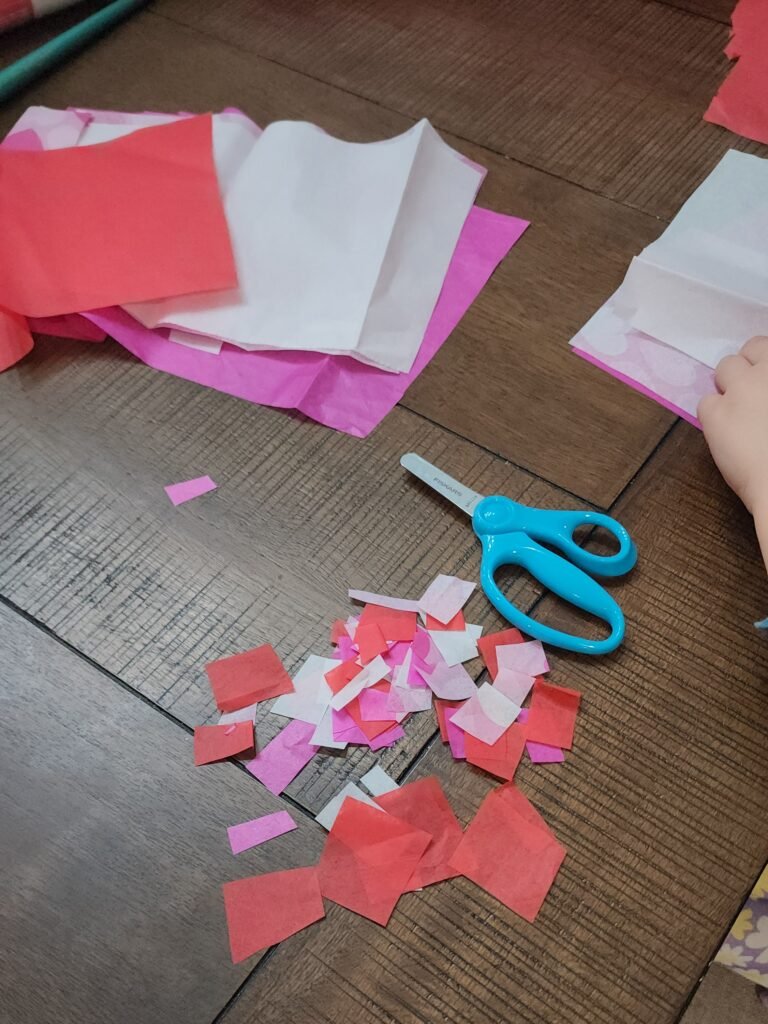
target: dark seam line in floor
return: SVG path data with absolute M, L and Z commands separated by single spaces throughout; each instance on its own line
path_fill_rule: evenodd
M 216 42 L 237 52 L 279 67 L 307 80 L 361 100 L 415 122 L 414 116 L 350 89 L 332 83 L 270 57 L 257 53 L 189 23 L 156 10 L 149 10 L 147 12 L 193 32 L 207 40 Z M 482 149 L 507 161 L 538 172 L 606 201 L 642 214 L 658 222 L 669 223 L 669 219 L 650 212 L 640 207 L 603 193 L 538 165 L 531 163 L 460 134 L 452 129 L 435 122 L 432 126 L 456 139 Z
M 124 690 L 161 714 L 169 721 L 191 736 L 194 732 L 194 727 L 190 726 L 99 663 L 64 639 L 48 626 L 21 608 L 4 595 L 0 594 L 0 603 L 47 636 Z M 314 820 L 314 815 L 291 796 L 284 793 L 277 797 L 309 819 Z M 252 779 L 242 762 L 229 758 L 229 763 Z

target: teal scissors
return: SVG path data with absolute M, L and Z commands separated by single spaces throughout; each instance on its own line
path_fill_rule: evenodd
M 407 470 L 471 517 L 473 528 L 482 543 L 481 586 L 491 603 L 512 625 L 540 641 L 580 654 L 601 655 L 615 650 L 623 640 L 625 629 L 623 613 L 614 599 L 592 576 L 619 577 L 630 571 L 637 561 L 636 548 L 626 529 L 614 519 L 604 514 L 588 510 L 556 511 L 531 508 L 499 495 L 484 497 L 450 477 L 415 453 L 401 456 L 400 464 Z M 610 629 L 610 636 L 601 640 L 591 640 L 557 630 L 535 620 L 516 608 L 502 593 L 495 580 L 495 574 L 504 565 L 520 566 L 551 591 L 575 606 L 603 620 Z M 608 556 L 596 555 L 580 547 L 573 539 L 574 531 L 581 526 L 603 527 L 619 542 L 619 551 Z M 542 544 L 556 548 L 563 554 L 558 554 Z

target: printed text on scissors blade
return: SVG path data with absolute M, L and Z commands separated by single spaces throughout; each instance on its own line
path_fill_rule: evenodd
M 482 500 L 483 496 L 460 483 L 415 453 L 411 452 L 403 455 L 400 460 L 401 465 L 419 479 L 462 510 L 471 517 L 477 505 Z

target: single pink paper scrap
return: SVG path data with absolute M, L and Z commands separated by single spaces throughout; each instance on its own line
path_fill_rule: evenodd
M 526 750 L 532 763 L 560 763 L 565 761 L 564 749 L 547 744 L 530 741 L 526 741 Z M 528 721 L 529 709 L 522 709 L 518 718 L 518 722 L 523 725 Z
M 403 641 L 390 643 L 388 653 L 381 655 L 388 666 L 393 669 L 403 664 L 411 648 L 411 643 Z
M 532 763 L 557 763 L 564 762 L 565 756 L 563 749 L 546 744 L 530 741 L 526 741 L 526 749 L 529 757 Z
M 493 683 L 494 688 L 517 705 L 521 707 L 533 686 L 535 679 L 529 674 L 508 668 L 500 668 Z
M 439 574 L 426 590 L 418 602 L 419 610 L 445 624 L 449 623 L 462 608 L 475 588 L 476 584 L 462 580 L 457 577 Z
M 207 475 L 186 481 L 165 486 L 164 489 L 173 505 L 177 506 L 217 488 L 216 483 Z
M 310 740 L 315 731 L 314 725 L 297 720 L 293 720 L 250 761 L 245 762 L 245 766 L 250 773 L 261 782 L 275 795 L 279 795 L 309 762 L 317 752 L 318 747 L 310 744 Z
M 419 601 L 402 599 L 364 591 L 350 589 L 348 592 L 350 599 L 366 604 L 372 604 L 393 610 L 413 612 L 418 612 L 419 608 Z
M 465 735 L 463 730 L 453 722 L 453 718 L 456 711 L 461 710 L 458 708 L 446 708 L 444 714 L 446 731 L 452 756 L 455 759 L 466 759 L 465 742 Z
M 522 643 L 497 646 L 496 651 L 499 669 L 509 669 L 532 676 L 536 676 L 549 672 L 549 666 L 541 641 L 531 641 Z
M 341 743 L 368 745 L 369 743 L 368 739 L 346 709 L 337 710 L 331 709 L 332 717 L 332 728 L 334 740 Z
M 479 687 L 473 696 L 460 707 L 455 709 L 451 717 L 453 724 L 482 742 L 491 745 L 495 744 L 518 717 L 521 709 L 487 682 Z
M 347 636 L 341 636 L 336 648 L 336 656 L 343 661 L 352 660 L 356 658 L 359 652 L 357 647 L 352 640 Z
M 252 820 L 228 827 L 227 831 L 231 848 L 234 855 L 238 854 L 297 828 L 296 824 L 287 811 L 279 811 Z

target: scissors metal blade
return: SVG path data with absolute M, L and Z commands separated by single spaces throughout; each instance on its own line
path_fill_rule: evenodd
M 462 484 L 415 453 L 411 452 L 403 455 L 400 460 L 400 464 L 416 477 L 450 501 L 471 517 L 476 507 L 483 498 L 483 496 Z

